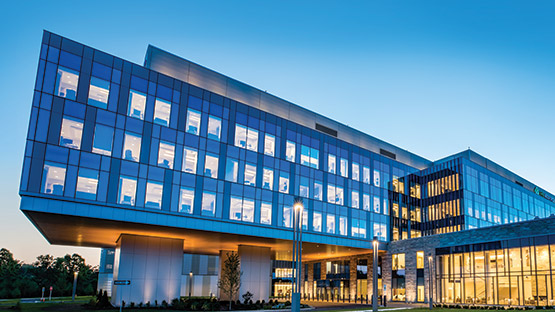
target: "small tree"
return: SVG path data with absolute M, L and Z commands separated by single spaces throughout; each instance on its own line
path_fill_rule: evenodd
M 227 295 L 229 300 L 229 310 L 231 310 L 232 305 L 232 301 L 235 296 L 238 292 L 240 287 L 241 281 L 241 277 L 242 273 L 240 269 L 240 259 L 238 254 L 234 252 L 228 253 L 228 255 L 223 264 L 222 270 L 221 277 L 218 282 L 218 286 L 221 291 Z

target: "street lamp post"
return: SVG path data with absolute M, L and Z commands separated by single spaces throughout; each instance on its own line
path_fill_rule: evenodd
M 433 258 L 430 253 L 428 258 L 429 266 L 428 271 L 429 269 L 429 309 L 432 310 L 433 308 L 433 283 L 432 279 L 433 275 L 432 273 L 433 269 L 432 262 L 433 264 Z
M 191 299 L 192 285 L 193 273 L 194 272 L 190 271 L 189 276 L 189 299 Z
M 372 277 L 373 287 L 372 306 L 373 312 L 377 312 L 378 310 L 377 296 L 378 290 L 378 282 L 377 284 L 378 278 L 377 280 L 378 274 L 377 270 L 378 256 L 378 248 L 379 244 L 377 236 L 374 236 L 372 244 L 373 246 L 373 268 Z
M 298 197 L 294 200 L 293 210 L 293 232 L 294 236 L 293 243 L 293 257 L 292 261 L 293 265 L 293 288 L 291 308 L 292 312 L 299 312 L 300 310 L 301 269 L 302 263 L 302 223 L 304 206 L 302 198 Z
M 74 279 L 73 284 L 72 299 L 73 303 L 75 300 L 77 284 L 78 271 L 76 271 L 78 270 L 74 271 Z

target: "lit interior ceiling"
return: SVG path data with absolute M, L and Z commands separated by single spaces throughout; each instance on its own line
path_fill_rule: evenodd
M 118 239 L 121 234 L 127 234 L 173 238 L 184 239 L 183 250 L 188 253 L 218 255 L 220 250 L 237 250 L 238 245 L 252 245 L 272 248 L 273 258 L 279 260 L 286 260 L 290 258 L 290 252 L 292 248 L 292 241 L 279 239 L 272 239 L 260 237 L 216 232 L 184 229 L 173 227 L 166 227 L 129 222 L 115 221 L 30 211 L 23 211 L 43 235 L 51 244 L 62 245 L 70 245 L 94 247 L 114 248 Z M 303 243 L 303 260 L 309 261 L 314 260 L 371 253 L 371 249 L 367 249 L 310 243 Z

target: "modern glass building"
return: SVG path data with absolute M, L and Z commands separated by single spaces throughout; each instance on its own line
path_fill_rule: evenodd
M 305 262 L 305 293 L 312 296 L 318 292 L 339 296 L 371 293 L 371 240 L 375 235 L 380 241 L 380 258 L 383 264 L 383 286 L 393 283 L 384 271 L 390 260 L 389 243 L 546 217 L 555 213 L 555 196 L 470 150 L 436 161 L 431 161 L 233 79 L 152 46 L 148 46 L 144 67 L 49 32 L 45 31 L 42 40 L 20 187 L 21 209 L 50 243 L 115 249 L 111 279 L 131 279 L 131 287 L 112 288 L 112 298 L 122 298 L 127 302 L 168 301 L 183 294 L 185 267 L 190 255 L 217 256 L 218 264 L 231 251 L 238 251 L 242 260 L 243 280 L 240 293 L 251 292 L 256 300 L 290 291 L 287 263 L 291 257 L 292 207 L 295 196 L 303 198 L 303 258 Z M 400 293 L 387 298 L 408 300 Z M 214 282 L 205 278 L 200 284 Z

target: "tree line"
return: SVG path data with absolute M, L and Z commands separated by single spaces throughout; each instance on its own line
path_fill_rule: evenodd
M 42 288 L 45 288 L 45 296 L 48 297 L 50 287 L 53 288 L 52 297 L 67 296 L 71 296 L 72 292 L 74 276 L 74 272 L 78 272 L 76 295 L 91 295 L 95 294 L 98 278 L 98 268 L 86 264 L 84 258 L 77 254 L 70 255 L 68 254 L 63 257 L 55 257 L 51 255 L 41 255 L 36 258 L 37 260 L 31 264 L 26 264 L 14 258 L 13 254 L 8 250 L 3 247 L 0 251 L 0 298 L 17 298 L 40 297 L 42 292 Z

